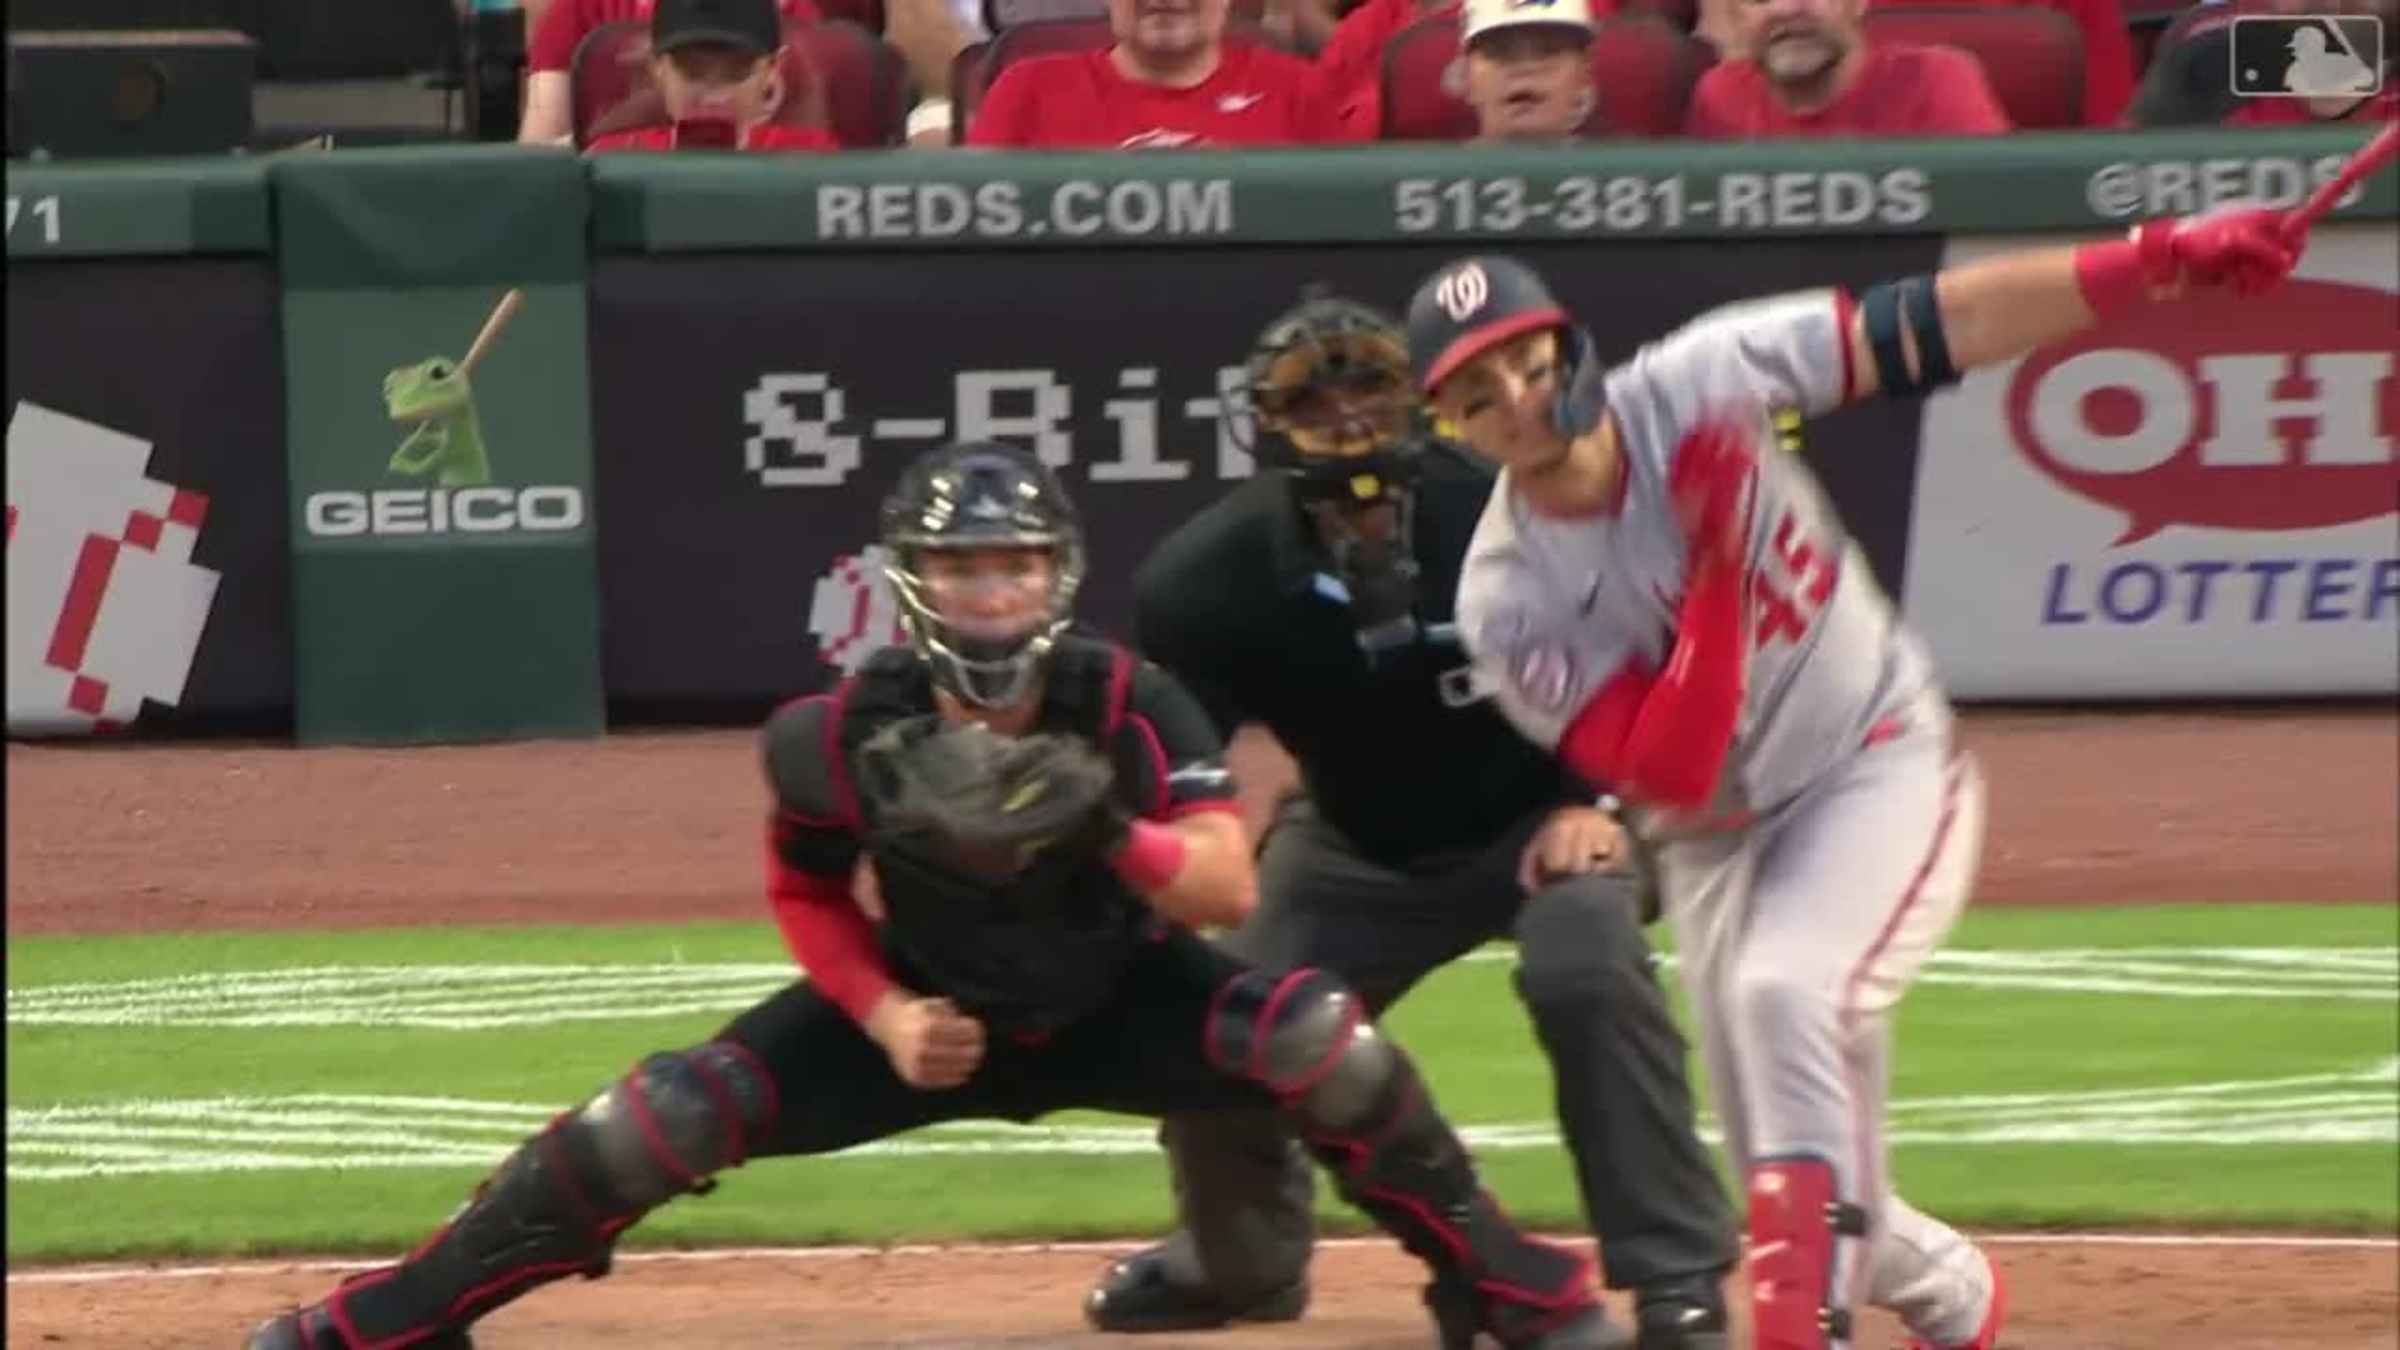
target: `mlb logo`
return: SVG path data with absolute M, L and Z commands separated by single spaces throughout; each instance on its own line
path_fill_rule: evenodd
M 2234 17 L 2231 48 L 2231 90 L 2238 95 L 2253 97 L 2366 98 L 2382 91 L 2385 64 L 2383 27 L 2380 17 L 2345 15 L 2249 15 Z

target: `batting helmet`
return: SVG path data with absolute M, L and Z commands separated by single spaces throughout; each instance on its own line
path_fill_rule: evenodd
M 1031 453 L 997 442 L 962 442 L 930 451 L 910 464 L 882 505 L 879 532 L 891 559 L 885 572 L 897 595 L 909 644 L 927 665 L 936 684 L 972 706 L 1007 707 L 1027 694 L 1039 666 L 1071 619 L 1074 598 L 1086 569 L 1079 516 L 1057 476 Z M 1034 620 L 1003 631 L 981 630 L 941 613 L 920 569 L 924 554 L 942 549 L 1025 548 L 1048 549 L 1052 563 L 1046 606 Z
M 1528 266 L 1508 256 L 1483 255 L 1446 264 L 1420 285 L 1410 304 L 1407 325 L 1410 359 L 1420 389 L 1429 395 L 1464 364 L 1497 345 L 1528 333 L 1554 328 L 1561 336 L 1556 420 L 1562 435 L 1579 436 L 1595 426 L 1603 407 L 1602 370 L 1589 335 L 1576 325 L 1542 278 Z

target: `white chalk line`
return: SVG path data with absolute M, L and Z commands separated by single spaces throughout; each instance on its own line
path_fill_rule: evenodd
M 615 1264 L 706 1264 L 740 1261 L 801 1261 L 1039 1255 L 1118 1256 L 1140 1249 L 1148 1240 L 1129 1239 L 1108 1241 L 972 1244 L 903 1244 L 891 1246 L 740 1247 L 687 1251 L 627 1252 L 616 1255 Z M 2253 1248 L 2307 1250 L 2400 1250 L 2400 1238 L 2270 1234 L 2075 1233 L 2009 1232 L 1972 1235 L 1979 1244 L 2010 1246 L 2080 1246 L 2154 1248 Z M 315 1260 L 243 1262 L 176 1266 L 76 1266 L 8 1273 L 8 1286 L 99 1284 L 226 1277 L 351 1273 L 389 1264 L 388 1259 Z M 1386 1238 L 1320 1239 L 1318 1248 L 1361 1249 L 1391 1246 Z M 1590 1246 L 1590 1237 L 1567 1237 L 1571 1245 Z
M 345 1025 L 460 1030 L 738 1011 L 794 980 L 793 968 L 775 963 L 495 965 L 331 966 L 182 975 L 140 980 L 39 985 L 7 991 L 7 1018 L 13 1025 L 179 1026 L 251 1029 Z M 1954 949 L 1936 953 L 1918 980 L 1924 985 L 2073 994 L 2217 999 L 2390 1000 L 2400 997 L 2400 948 L 2143 947 L 2115 949 Z M 1494 944 L 1464 958 L 1472 964 L 1514 960 L 1514 948 Z
M 10 1107 L 7 1112 L 7 1181 L 24 1183 L 138 1175 L 390 1169 L 495 1164 L 555 1111 L 550 1105 L 436 1097 L 294 1094 Z M 2400 1056 L 2354 1071 L 2136 1088 L 1902 1098 L 1889 1106 L 1887 1139 L 1899 1146 L 2181 1144 L 2218 1146 L 2400 1143 Z M 830 1159 L 944 1156 L 1143 1156 L 1155 1151 L 1149 1123 L 1026 1124 L 971 1120 L 948 1122 L 826 1156 Z M 1472 1148 L 1491 1152 L 1557 1148 L 1557 1128 L 1545 1122 L 1462 1123 L 1459 1133 Z M 1712 1144 L 1723 1139 L 1718 1122 L 1704 1113 L 1699 1133 Z

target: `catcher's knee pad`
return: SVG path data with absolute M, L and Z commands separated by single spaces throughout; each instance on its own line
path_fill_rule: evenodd
M 1237 977 L 1219 992 L 1208 1029 L 1208 1055 L 1217 1068 L 1261 1082 L 1274 1092 L 1313 1156 L 1332 1173 L 1340 1192 L 1436 1270 L 1476 1290 L 1489 1326 L 1498 1329 L 1580 1310 L 1592 1302 L 1589 1264 L 1577 1253 L 1525 1236 L 1480 1186 L 1463 1144 L 1434 1107 L 1410 1059 L 1369 1024 L 1357 999 L 1333 976 L 1306 968 L 1278 978 L 1254 972 Z
M 675 1194 L 708 1190 L 712 1174 L 742 1162 L 772 1124 L 777 1108 L 773 1081 L 748 1050 L 721 1040 L 685 1051 L 655 1053 L 577 1110 L 562 1114 L 510 1156 L 447 1225 L 400 1263 L 352 1279 L 327 1303 L 327 1310 L 355 1345 L 415 1344 L 398 1338 L 464 1326 L 540 1284 L 575 1274 L 596 1278 L 606 1273 L 617 1234 Z
M 1818 1158 L 1790 1157 L 1761 1162 L 1748 1175 L 1748 1263 L 1758 1350 L 1828 1350 L 1849 1344 L 1852 1325 L 1847 1293 L 1835 1285 L 1843 1241 L 1862 1242 L 1869 1230 L 1865 1210 L 1840 1201 L 1833 1167 Z M 1853 1262 L 1866 1259 L 1863 1246 L 1850 1254 Z

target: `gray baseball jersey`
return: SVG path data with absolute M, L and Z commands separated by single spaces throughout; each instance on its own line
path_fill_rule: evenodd
M 1756 416 L 1763 446 L 1775 444 L 1767 417 L 1776 408 L 1817 415 L 1843 402 L 1848 383 L 1848 297 L 1831 289 L 1747 302 L 1705 314 L 1607 373 L 1606 396 L 1625 459 L 1622 500 L 1613 511 L 1575 520 L 1538 516 L 1502 478 L 1479 523 L 1460 582 L 1457 617 L 1481 687 L 1529 738 L 1554 749 L 1579 711 L 1630 661 L 1654 673 L 1673 647 L 1675 617 L 1685 586 L 1687 544 L 1667 492 L 1672 459 L 1685 434 L 1705 416 Z M 1904 629 L 1807 469 L 1794 454 L 1763 453 L 1747 555 L 1752 580 L 1750 672 L 1732 751 L 1707 817 L 1764 810 L 1789 799 L 1855 749 L 1883 719 L 1897 715 L 1933 688 L 1929 661 L 1920 643 Z

